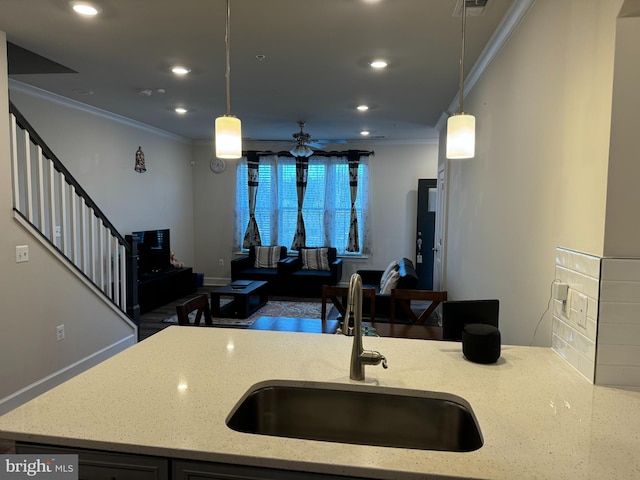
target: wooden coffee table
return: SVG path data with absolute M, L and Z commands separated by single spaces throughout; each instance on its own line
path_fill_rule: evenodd
M 267 291 L 267 281 L 243 281 L 239 280 L 222 287 L 217 288 L 211 292 L 211 313 L 213 317 L 236 318 L 244 319 L 251 315 L 267 303 L 268 298 Z M 232 301 L 221 307 L 220 300 L 221 296 L 232 297 Z

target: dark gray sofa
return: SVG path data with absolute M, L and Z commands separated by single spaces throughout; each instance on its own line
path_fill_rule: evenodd
M 322 285 L 337 285 L 342 276 L 342 259 L 338 258 L 336 248 L 328 247 L 329 270 L 303 270 L 302 255 L 301 250 L 296 257 L 287 257 L 287 247 L 281 247 L 280 258 L 277 268 L 255 268 L 255 250 L 253 246 L 249 250 L 248 254 L 231 261 L 231 280 L 260 280 L 269 282 L 268 289 L 270 294 L 305 297 L 321 297 Z
M 291 257 L 282 263 L 281 269 L 285 275 L 282 276 L 283 282 L 283 291 L 295 296 L 314 297 L 320 297 L 322 294 L 322 285 L 336 286 L 341 279 L 342 275 L 342 259 L 337 257 L 337 249 L 333 247 L 328 247 L 329 270 L 307 270 L 303 269 L 302 255 L 302 248 L 298 253 L 298 257 Z
M 278 268 L 255 268 L 255 248 L 251 246 L 247 255 L 241 256 L 230 261 L 231 269 L 231 277 L 232 281 L 239 280 L 250 280 L 265 281 L 269 282 L 268 289 L 270 293 L 279 293 L 283 280 L 284 270 Z M 278 264 L 279 267 L 282 262 L 287 260 L 287 248 L 282 246 L 280 252 L 280 260 Z
M 357 270 L 362 280 L 363 288 L 374 288 L 376 292 L 375 307 L 375 311 L 376 319 L 390 315 L 391 303 L 391 294 L 382 294 L 380 291 L 380 280 L 385 270 Z M 415 289 L 418 281 L 418 277 L 412 261 L 406 258 L 402 258 L 398 263 L 399 280 L 395 288 L 411 290 Z M 363 309 L 364 313 L 368 313 L 368 302 L 363 302 Z M 403 320 L 402 312 L 398 312 L 397 319 Z

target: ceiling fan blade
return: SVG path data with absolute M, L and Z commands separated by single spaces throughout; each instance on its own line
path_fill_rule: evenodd
M 314 141 L 317 143 L 326 145 L 327 144 L 348 144 L 347 140 L 343 139 L 319 139 Z

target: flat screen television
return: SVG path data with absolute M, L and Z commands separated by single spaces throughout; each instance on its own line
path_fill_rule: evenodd
M 154 230 L 132 232 L 132 238 L 137 241 L 138 257 L 138 277 L 139 279 L 149 275 L 161 272 L 172 267 L 170 260 L 171 256 L 170 239 L 170 229 Z
M 498 328 L 499 312 L 499 300 L 495 299 L 489 299 L 485 300 L 473 300 L 445 301 L 442 305 L 442 314 L 443 340 L 462 341 L 462 332 L 465 325 L 474 323 L 487 324 Z

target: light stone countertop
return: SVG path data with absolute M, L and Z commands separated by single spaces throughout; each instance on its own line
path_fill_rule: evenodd
M 618 479 L 640 478 L 640 390 L 594 387 L 548 348 L 503 346 L 501 359 L 496 365 L 479 365 L 464 360 L 460 343 L 386 338 L 364 337 L 364 349 L 380 350 L 390 362 L 387 371 L 378 366 L 366 366 L 366 384 L 445 392 L 461 396 L 472 405 L 484 438 L 484 446 L 473 452 L 459 453 L 351 445 L 238 433 L 225 426 L 225 418 L 245 392 L 255 383 L 272 379 L 352 383 L 348 376 L 352 338 L 330 335 L 172 326 L 1 417 L 0 437 L 49 444 L 208 461 L 386 479 L 421 479 L 437 476 L 496 479 Z

